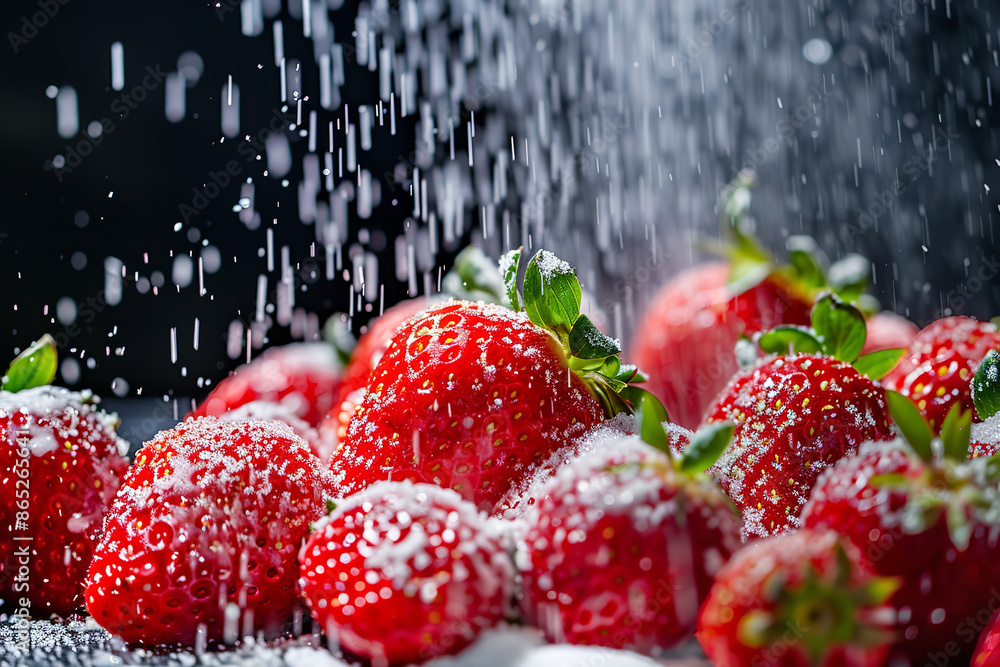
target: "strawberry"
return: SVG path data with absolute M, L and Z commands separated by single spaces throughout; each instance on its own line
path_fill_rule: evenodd
M 496 625 L 501 620 L 512 585 L 512 570 L 509 558 L 495 532 L 474 506 L 454 492 L 432 485 L 403 482 L 379 482 L 342 502 L 317 528 L 301 551 L 302 587 L 314 619 L 330 638 L 352 653 L 382 665 L 399 665 L 421 662 L 438 655 L 457 652 L 469 644 L 480 630 Z
M 889 602 L 899 610 L 897 636 L 890 653 L 901 664 L 966 665 L 973 649 L 967 619 L 974 616 L 992 599 L 991 584 L 1000 574 L 1000 546 L 995 538 L 1000 530 L 1000 480 L 995 463 L 983 458 L 967 461 L 971 414 L 953 407 L 943 426 L 941 439 L 935 440 L 915 405 L 899 393 L 886 393 L 895 423 L 911 445 L 902 442 L 865 445 L 856 457 L 843 460 L 822 474 L 802 515 L 805 527 L 835 530 L 864 552 L 878 575 L 896 577 L 902 583 Z
M 335 446 L 321 429 L 316 429 L 296 414 L 289 403 L 285 402 L 278 403 L 266 401 L 251 401 L 221 414 L 218 418 L 222 421 L 244 421 L 250 419 L 279 421 L 289 426 L 295 434 L 304 440 L 309 446 L 311 451 L 324 463 L 328 463 Z
M 904 348 L 910 345 L 919 330 L 917 326 L 904 317 L 892 312 L 885 311 L 874 314 L 866 319 L 867 332 L 865 343 L 860 355 L 889 349 Z
M 695 435 L 688 451 L 695 455 L 677 462 L 667 451 L 659 451 L 635 436 L 621 436 L 560 467 L 540 489 L 535 503 L 525 514 L 526 529 L 517 549 L 523 584 L 522 610 L 527 621 L 543 629 L 551 641 L 632 649 L 654 655 L 693 635 L 698 610 L 719 568 L 739 546 L 739 518 L 723 492 L 701 471 L 711 463 L 704 454 L 728 443 L 733 427 L 725 425 Z M 659 426 L 659 446 L 667 448 L 669 435 Z M 643 437 L 649 437 L 649 427 L 642 428 Z
M 230 642 L 245 634 L 279 632 L 291 619 L 297 600 L 297 551 L 308 534 L 309 524 L 323 516 L 327 472 L 308 447 L 287 425 L 274 421 L 223 422 L 211 417 L 186 420 L 142 446 L 114 501 L 86 580 L 86 608 L 99 624 L 128 643 L 149 645 L 172 644 L 201 647 L 220 639 Z
M 688 428 L 695 427 L 711 401 L 739 368 L 733 349 L 740 337 L 784 323 L 808 324 L 809 301 L 793 292 L 776 278 L 769 278 L 739 294 L 728 286 L 729 264 L 711 263 L 693 267 L 677 275 L 657 295 L 635 331 L 642 332 L 634 339 L 630 352 L 637 365 L 650 373 L 648 388 L 663 401 L 674 421 Z
M 803 530 L 755 542 L 737 554 L 720 572 L 699 614 L 697 639 L 707 655 L 717 667 L 778 666 L 881 667 L 885 662 L 893 610 L 884 604 L 897 582 L 875 576 L 859 550 L 832 531 Z
M 863 345 L 866 329 L 860 312 L 829 295 L 819 300 L 813 310 L 813 330 L 791 327 L 779 328 L 760 337 L 760 347 L 772 352 L 794 346 L 811 353 L 778 354 L 737 376 L 708 413 L 707 421 L 731 420 L 736 423 L 735 441 L 713 468 L 714 476 L 744 514 L 744 539 L 781 533 L 799 527 L 799 515 L 821 470 L 854 453 L 864 441 L 892 439 L 883 391 L 878 384 L 851 365 Z M 900 355 L 898 351 L 878 352 L 855 361 L 862 370 L 875 375 L 891 366 Z
M 992 615 L 979 637 L 976 648 L 970 663 L 970 667 L 1000 667 L 1000 610 L 996 610 Z
M 55 343 L 46 335 L 17 358 L 5 375 L 0 398 L 0 433 L 5 434 L 0 446 L 0 569 L 0 601 L 4 600 L 40 619 L 53 614 L 67 616 L 83 605 L 83 579 L 101 533 L 102 520 L 127 468 L 128 443 L 116 435 L 117 416 L 98 410 L 96 397 L 88 392 L 75 392 L 47 385 L 54 377 L 56 365 Z
M 351 422 L 347 438 L 330 463 L 347 495 L 376 481 L 408 479 L 453 488 L 483 511 L 490 511 L 510 488 L 532 472 L 533 467 L 607 415 L 630 409 L 628 401 L 619 394 L 636 374 L 634 367 L 621 367 L 618 344 L 598 331 L 586 316 L 579 313 L 581 288 L 571 268 L 546 251 L 541 251 L 528 263 L 523 290 L 524 313 L 491 304 L 452 301 L 431 307 L 399 328 L 371 376 L 363 404 Z M 510 302 L 520 304 L 516 290 L 518 251 L 507 258 Z
M 884 386 L 913 399 L 934 429 L 939 428 L 952 405 L 957 403 L 964 409 L 973 409 L 970 382 L 980 363 L 990 349 L 1000 347 L 1000 334 L 994 324 L 960 316 L 940 318 L 927 326 L 914 338 L 902 360 L 883 380 Z
M 861 300 L 870 266 L 860 255 L 848 255 L 831 266 L 812 238 L 798 235 L 787 239 L 789 265 L 778 265 L 748 232 L 750 191 L 756 177 L 743 171 L 723 190 L 721 211 L 722 235 L 729 240 L 719 251 L 728 261 L 695 266 L 673 278 L 653 299 L 634 336 L 630 353 L 636 364 L 650 374 L 648 389 L 662 400 L 675 422 L 690 429 L 696 427 L 716 396 L 739 369 L 734 349 L 739 340 L 782 324 L 808 325 L 813 298 L 823 289 L 831 289 L 848 301 Z
M 253 361 L 236 369 L 232 375 L 221 381 L 202 403 L 192 412 L 190 416 L 217 416 L 249 402 L 262 401 L 287 404 L 294 414 L 314 427 L 318 425 L 333 406 L 336 391 L 340 381 L 341 368 L 333 348 L 327 343 L 298 343 L 269 349 Z
M 370 376 L 400 326 L 432 303 L 431 298 L 419 297 L 398 303 L 382 313 L 355 343 L 343 323 L 332 318 L 327 324 L 328 337 L 339 350 L 346 351 L 348 359 L 334 405 L 320 426 L 321 434 L 336 447 L 345 439 L 350 421 L 363 401 Z M 474 246 L 467 246 L 456 258 L 454 267 L 443 277 L 441 294 L 434 299 L 446 297 L 508 305 L 503 280 L 496 268 L 481 250 Z
M 429 300 L 422 298 L 414 298 L 397 304 L 386 310 L 358 340 L 344 371 L 342 380 L 337 390 L 333 406 L 319 426 L 320 431 L 326 441 L 330 442 L 334 448 L 345 439 L 350 421 L 363 401 L 370 375 L 385 352 L 395 332 L 402 324 L 428 306 Z

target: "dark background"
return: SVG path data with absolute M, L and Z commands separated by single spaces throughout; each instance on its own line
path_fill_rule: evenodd
M 18 0 L 0 7 L 0 186 L 0 285 L 0 356 L 8 356 L 48 330 L 64 343 L 60 354 L 80 359 L 80 386 L 108 395 L 116 378 L 126 379 L 130 395 L 182 397 L 180 410 L 207 391 L 202 378 L 217 382 L 242 360 L 227 357 L 225 335 L 231 321 L 253 319 L 266 227 L 273 226 L 275 250 L 287 245 L 297 272 L 298 305 L 323 317 L 348 308 L 348 284 L 341 275 L 327 282 L 322 251 L 310 262 L 315 230 L 298 221 L 295 192 L 304 147 L 293 143 L 294 163 L 287 190 L 238 153 L 238 141 L 219 142 L 219 94 L 230 73 L 242 88 L 241 132 L 252 134 L 269 124 L 279 95 L 269 24 L 259 38 L 242 36 L 238 8 L 222 15 L 209 3 L 68 2 L 15 53 L 9 40 L 39 8 L 37 3 Z M 1000 311 L 1000 282 L 993 267 L 1000 184 L 998 116 L 1000 85 L 1000 8 L 996 2 L 855 2 L 770 4 L 719 1 L 664 5 L 668 51 L 688 52 L 690 63 L 663 78 L 664 112 L 674 126 L 660 151 L 677 179 L 661 200 L 663 229 L 714 234 L 716 193 L 775 133 L 780 121 L 808 103 L 813 89 L 831 92 L 757 165 L 760 179 L 753 210 L 767 244 L 780 254 L 785 237 L 801 231 L 815 234 L 833 259 L 853 250 L 866 253 L 874 262 L 874 292 L 886 306 L 922 324 L 949 311 L 988 318 Z M 560 252 L 588 269 L 589 285 L 606 304 L 622 303 L 633 319 L 673 270 L 696 259 L 686 239 L 656 271 L 636 273 L 644 263 L 641 233 L 625 237 L 625 252 L 597 257 L 589 237 L 591 206 L 582 206 L 580 228 Z M 187 90 L 187 117 L 177 125 L 165 121 L 162 85 L 125 118 L 116 117 L 110 106 L 119 95 L 110 88 L 110 44 L 124 43 L 127 91 L 141 81 L 146 66 L 173 71 L 181 51 L 198 51 L 206 68 L 197 85 Z M 180 204 L 192 204 L 193 192 L 234 158 L 255 181 L 263 225 L 249 231 L 231 210 L 239 198 L 239 183 L 232 183 L 177 232 Z M 393 244 L 406 216 L 383 181 L 383 203 L 369 223 L 351 222 L 349 246 L 364 228 L 380 228 L 386 235 L 382 276 L 388 304 L 404 296 L 407 286 L 393 276 Z M 206 276 L 207 295 L 199 296 L 197 279 L 178 291 L 171 283 L 172 254 L 193 252 L 196 261 L 204 240 L 219 249 L 223 269 Z M 158 270 L 167 280 L 157 297 L 127 282 L 119 306 L 101 305 L 106 256 L 118 257 L 130 272 L 148 279 Z M 399 120 L 395 138 L 383 132 L 364 162 L 374 175 L 385 174 L 414 149 L 413 117 Z M 82 139 L 89 121 L 110 118 L 115 127 L 77 168 L 57 180 L 50 160 Z M 81 133 L 71 142 L 57 136 L 55 102 L 44 95 L 47 85 L 74 85 L 79 96 Z M 343 99 L 353 107 L 376 99 L 376 75 L 349 65 Z M 910 182 L 906 172 L 941 130 L 957 137 L 946 150 L 934 153 L 933 169 L 918 168 Z M 78 303 L 80 332 L 72 336 L 52 315 L 61 296 Z M 814 36 L 828 40 L 834 56 L 821 66 L 802 58 L 803 45 Z M 357 4 L 350 1 L 331 15 L 340 41 L 349 40 Z M 286 16 L 286 54 L 310 54 L 298 22 Z M 861 227 L 861 215 L 877 203 L 886 209 L 874 227 Z M 269 331 L 268 345 L 289 342 L 290 329 L 276 326 Z M 177 327 L 178 361 L 170 362 L 170 328 Z M 302 56 L 305 82 L 316 78 L 313 60 Z M 725 8 L 733 9 L 734 22 L 712 27 Z M 200 349 L 192 346 L 195 317 L 201 322 Z M 76 251 L 88 258 L 81 271 L 70 266 Z M 705 30 L 711 35 L 706 47 L 689 47 Z M 631 318 L 613 332 L 628 339 Z M 85 211 L 90 222 L 77 225 L 78 211 Z M 269 293 L 279 275 L 270 273 Z

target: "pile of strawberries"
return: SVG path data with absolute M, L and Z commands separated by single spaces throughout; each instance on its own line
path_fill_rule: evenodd
M 601 332 L 581 307 L 583 292 L 572 268 L 545 250 L 525 262 L 517 250 L 501 258 L 499 276 L 466 257 L 450 282 L 481 300 L 411 300 L 389 310 L 365 333 L 342 369 L 331 348 L 317 343 L 273 349 L 226 380 L 186 419 L 143 445 L 129 466 L 126 445 L 93 396 L 50 386 L 56 368 L 54 343 L 47 336 L 20 355 L 4 376 L 0 412 L 0 604 L 7 613 L 43 618 L 86 612 L 129 645 L 213 648 L 234 645 L 247 636 L 274 637 L 301 629 L 305 608 L 332 648 L 373 665 L 407 665 L 463 650 L 483 630 L 508 622 L 533 626 L 551 642 L 629 649 L 656 657 L 694 637 L 716 665 L 824 665 L 835 666 L 1000 664 L 1000 457 L 1000 333 L 995 325 L 962 317 L 945 317 L 920 330 L 894 316 L 866 314 L 856 272 L 829 266 L 801 239 L 790 244 L 791 265 L 779 267 L 743 236 L 725 264 L 697 266 L 665 287 L 638 330 L 632 349 L 642 369 L 622 362 L 622 344 Z

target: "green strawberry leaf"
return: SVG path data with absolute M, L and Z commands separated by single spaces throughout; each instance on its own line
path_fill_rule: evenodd
M 933 436 L 930 428 L 917 407 L 911 399 L 895 391 L 886 390 L 886 399 L 889 412 L 902 435 L 919 457 L 925 461 L 931 461 L 933 457 L 931 443 Z
M 615 375 L 614 378 L 627 383 L 639 383 L 646 382 L 649 378 L 633 364 L 619 364 L 619 369 Z
M 968 410 L 962 411 L 960 403 L 956 402 L 951 407 L 942 425 L 940 436 L 943 443 L 944 456 L 955 461 L 962 461 L 968 459 L 971 433 L 972 411 Z
M 571 354 L 575 357 L 583 359 L 602 359 L 620 354 L 622 350 L 619 342 L 600 331 L 586 315 L 580 314 L 569 332 L 569 343 Z M 612 377 L 619 371 L 616 368 Z
M 820 353 L 823 348 L 822 342 L 818 339 L 811 329 L 793 325 L 780 325 L 761 335 L 758 341 L 759 348 L 767 353 L 787 354 L 790 350 L 805 354 Z
M 333 347 L 337 358 L 342 367 L 346 367 L 350 360 L 357 341 L 347 324 L 348 318 L 346 314 L 337 311 L 329 317 L 323 325 L 323 339 Z
M 481 301 L 509 306 L 514 302 L 509 301 L 508 285 L 498 269 L 479 247 L 470 245 L 459 253 L 452 268 L 445 276 L 442 283 L 442 291 L 452 297 L 476 302 Z M 516 262 L 514 268 L 516 279 Z
M 729 422 L 717 422 L 700 428 L 693 436 L 690 443 L 685 449 L 680 465 L 680 471 L 685 472 L 702 472 L 711 467 L 728 447 L 734 434 L 735 426 Z
M 549 251 L 539 250 L 529 262 L 524 278 L 523 293 L 525 311 L 532 322 L 553 332 L 563 341 L 567 339 L 570 331 L 580 316 L 580 306 L 582 299 L 581 287 L 572 267 Z
M 880 380 L 894 368 L 905 352 L 905 347 L 872 352 L 859 358 L 853 363 L 854 368 L 861 374 L 866 376 L 874 381 Z
M 328 498 L 325 502 L 326 514 L 328 515 L 335 510 L 337 506 L 335 502 Z
M 824 265 L 826 259 L 816 242 L 811 236 L 803 235 L 797 235 L 788 238 L 786 243 L 792 268 L 795 272 L 797 281 L 802 285 L 810 289 L 818 289 L 826 286 L 826 278 Z
M 662 423 L 669 420 L 665 407 L 653 394 L 644 390 L 630 387 L 629 390 L 637 390 L 633 393 L 634 401 L 635 431 L 643 441 L 670 455 L 669 436 Z
M 1000 353 L 996 350 L 991 350 L 982 361 L 971 383 L 972 396 L 979 419 L 985 420 L 1000 412 Z
M 819 299 L 814 306 L 811 313 L 812 327 L 822 342 L 824 353 L 841 361 L 851 363 L 857 358 L 864 345 L 866 334 L 866 327 L 864 317 L 858 309 L 842 301 L 831 293 Z
M 499 270 L 503 279 L 507 298 L 512 309 L 516 311 L 522 311 L 524 308 L 518 294 L 518 272 L 521 253 L 523 249 L 519 248 L 506 253 L 499 259 Z
M 36 342 L 18 355 L 12 362 L 2 380 L 2 391 L 17 392 L 22 390 L 50 384 L 55 377 L 58 364 L 58 358 L 55 340 L 50 335 L 45 334 Z
M 867 288 L 871 267 L 870 262 L 860 254 L 850 253 L 831 265 L 827 274 L 827 279 L 831 289 L 843 300 L 847 302 L 853 302 L 859 300 Z

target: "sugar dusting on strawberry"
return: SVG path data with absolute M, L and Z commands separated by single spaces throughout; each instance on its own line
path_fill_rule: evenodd
M 633 436 L 623 436 L 558 468 L 525 516 L 526 530 L 518 546 L 523 583 L 522 607 L 527 620 L 542 627 L 553 641 L 631 649 L 656 654 L 678 643 L 693 632 L 698 608 L 718 570 L 739 546 L 739 520 L 723 493 L 704 475 L 690 476 L 678 472 L 669 457 Z
M 296 602 L 297 552 L 308 532 L 309 524 L 322 516 L 327 474 L 324 467 L 287 425 L 273 421 L 223 422 L 210 417 L 186 421 L 150 441 L 141 450 L 116 497 L 87 579 L 86 605 L 97 622 L 129 643 L 194 645 L 200 635 L 204 641 L 228 640 L 258 630 L 278 632 L 289 622 Z
M 892 439 L 892 434 L 881 388 L 848 364 L 828 357 L 809 355 L 779 356 L 739 375 L 709 413 L 708 422 L 729 418 L 737 424 L 735 442 L 717 463 L 715 470 L 720 483 L 743 513 L 745 537 L 763 537 L 799 527 L 799 515 L 819 474 L 840 459 L 853 454 L 864 441 Z
M 90 392 L 81 393 L 47 385 L 24 389 L 18 392 L 0 391 L 0 433 L 4 435 L 0 448 L 0 529 L 5 537 L 0 540 L 0 598 L 15 599 L 27 594 L 37 615 L 70 614 L 83 604 L 83 580 L 101 532 L 102 518 L 118 488 L 128 463 L 126 456 L 129 444 L 115 434 L 117 416 L 101 411 Z M 20 565 L 28 565 L 32 586 L 14 585 Z M 26 545 L 31 549 L 29 559 L 14 555 Z M 30 541 L 15 541 L 15 537 L 30 537 Z
M 302 551 L 302 585 L 313 616 L 323 629 L 346 650 L 380 664 L 407 664 L 463 649 L 482 630 L 496 625 L 503 617 L 512 582 L 512 568 L 498 532 L 474 506 L 453 491 L 430 485 L 405 482 L 379 482 L 341 502 L 329 517 L 321 522 Z

